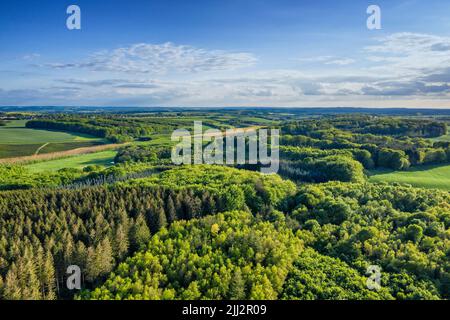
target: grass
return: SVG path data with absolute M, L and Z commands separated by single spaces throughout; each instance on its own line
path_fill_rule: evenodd
M 102 139 L 86 135 L 64 132 L 30 129 L 25 127 L 26 120 L 16 120 L 8 122 L 6 126 L 0 127 L 0 158 L 7 158 L 34 155 L 38 149 L 40 154 L 45 153 L 55 152 L 68 150 L 76 148 L 87 147 L 105 143 L 104 139 Z
M 446 190 L 450 191 L 450 165 L 433 165 L 431 166 L 424 166 L 412 168 L 407 171 L 399 171 L 377 170 L 371 171 L 370 174 L 369 181 L 374 182 L 379 182 L 396 183 L 394 182 L 409 184 L 418 187 L 438 189 Z
M 441 137 L 430 139 L 434 142 L 444 141 L 445 142 L 450 142 L 450 134 L 446 134 L 448 135 L 440 136 Z
M 25 144 L 25 145 L 32 144 L 59 143 L 91 140 L 102 140 L 91 136 L 66 132 L 62 132 L 45 130 L 30 129 L 25 127 L 26 120 L 18 120 L 9 122 L 6 126 L 0 127 L 0 144 L 16 145 Z
M 171 141 L 171 135 L 167 134 L 155 134 L 151 135 L 151 141 L 146 142 L 134 143 L 137 144 L 142 144 L 152 146 L 165 146 L 170 145 L 174 142 Z
M 98 165 L 106 167 L 111 166 L 115 156 L 117 152 L 114 150 L 108 150 L 94 153 L 78 155 L 65 158 L 39 162 L 27 165 L 25 167 L 34 173 L 49 171 L 56 171 L 63 168 L 73 168 L 82 169 L 87 166 L 92 165 Z

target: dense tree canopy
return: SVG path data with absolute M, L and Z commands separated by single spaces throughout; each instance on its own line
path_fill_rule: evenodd
M 282 291 L 283 284 L 293 260 L 302 248 L 301 242 L 281 221 L 277 224 L 261 221 L 248 213 L 235 211 L 186 222 L 177 222 L 168 229 L 164 229 L 151 239 L 147 250 L 140 252 L 119 265 L 104 284 L 92 291 L 85 291 L 80 297 L 87 299 L 276 299 Z
M 331 183 L 320 186 L 306 186 L 301 188 L 296 196 L 290 200 L 290 216 L 298 222 L 297 227 L 301 229 L 303 239 L 320 253 L 340 259 L 363 273 L 369 264 L 382 266 L 385 275 L 384 280 L 394 298 L 403 299 L 407 298 L 422 299 L 442 297 L 448 298 L 450 293 L 450 255 L 450 196 L 447 192 L 386 185 Z
M 5 299 L 30 298 L 56 298 L 56 286 L 60 288 L 60 298 L 69 295 L 63 287 L 67 265 L 78 264 L 85 272 L 85 285 L 89 287 L 99 281 L 110 272 L 116 263 L 122 261 L 126 256 L 147 245 L 152 234 L 176 220 L 187 220 L 230 210 L 252 210 L 255 215 L 263 214 L 269 215 L 273 207 L 281 204 L 285 197 L 295 192 L 295 186 L 290 182 L 281 180 L 278 176 L 263 176 L 259 173 L 227 168 L 203 166 L 194 168 L 183 167 L 148 178 L 140 178 L 110 185 L 88 186 L 52 189 L 35 189 L 0 193 L 0 265 L 1 291 Z M 209 188 L 198 188 L 200 182 L 209 184 Z M 38 274 L 51 275 L 42 280 Z M 49 270 L 43 271 L 44 265 Z M 23 280 L 22 275 L 29 275 Z

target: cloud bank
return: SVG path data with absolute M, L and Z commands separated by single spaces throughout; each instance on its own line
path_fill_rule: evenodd
M 131 73 L 158 74 L 165 74 L 169 72 L 192 73 L 225 70 L 232 70 L 253 65 L 258 60 L 252 54 L 241 52 L 229 52 L 218 50 L 208 50 L 185 45 L 178 45 L 169 42 L 162 44 L 153 44 L 143 43 L 135 44 L 131 46 L 118 48 L 113 50 L 106 50 L 94 53 L 87 59 L 81 62 L 59 63 L 49 63 L 44 66 L 56 69 L 62 69 L 79 68 L 100 71 Z
M 84 76 L 64 78 L 55 76 L 52 86 L 15 90 L 0 90 L 0 98 L 3 103 L 11 101 L 21 104 L 45 104 L 66 99 L 66 104 L 133 105 L 146 106 L 158 105 L 165 106 L 227 106 L 231 105 L 294 106 L 377 106 L 425 106 L 450 107 L 450 38 L 436 35 L 412 33 L 395 33 L 384 37 L 373 39 L 371 44 L 361 48 L 358 55 L 347 57 L 331 55 L 290 59 L 297 65 L 276 69 L 266 68 L 264 61 L 257 58 L 255 54 L 243 52 L 230 52 L 222 50 L 208 50 L 185 45 L 177 45 L 172 43 L 156 44 L 143 43 L 94 53 L 85 60 L 65 63 L 43 63 L 39 67 L 61 72 L 68 69 Z

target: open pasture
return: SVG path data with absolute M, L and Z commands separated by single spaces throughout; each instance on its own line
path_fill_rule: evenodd
M 394 171 L 380 170 L 372 171 L 370 175 L 369 181 L 374 182 L 379 182 L 396 183 L 394 182 L 409 184 L 416 187 L 420 187 L 437 189 L 450 190 L 450 165 L 435 165 L 431 166 L 424 166 L 417 168 L 412 168 L 406 171 Z

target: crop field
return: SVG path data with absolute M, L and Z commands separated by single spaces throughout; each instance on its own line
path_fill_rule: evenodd
M 103 139 L 92 137 L 87 135 L 64 132 L 30 129 L 25 127 L 26 120 L 17 120 L 8 122 L 6 126 L 0 127 L 0 158 L 7 158 L 27 156 L 38 154 L 57 152 L 78 148 L 95 146 L 104 143 Z
M 450 190 L 450 165 L 435 165 L 433 166 L 424 166 L 419 168 L 415 168 L 405 171 L 397 171 L 375 170 L 371 172 L 369 181 L 374 182 L 379 182 L 396 183 L 394 182 L 409 184 L 416 187 L 432 188 L 446 190 Z
M 78 155 L 65 158 L 51 160 L 39 162 L 24 166 L 31 171 L 30 172 L 36 173 L 48 171 L 56 171 L 63 168 L 71 168 L 82 169 L 87 166 L 92 165 L 97 165 L 105 167 L 112 166 L 114 158 L 116 154 L 116 150 L 108 150 L 94 153 Z

